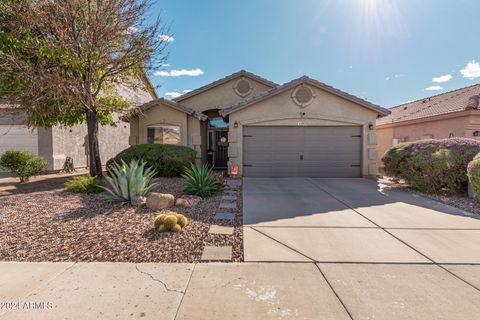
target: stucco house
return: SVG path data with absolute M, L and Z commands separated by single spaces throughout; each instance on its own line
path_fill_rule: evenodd
M 433 138 L 465 137 L 476 139 L 480 139 L 480 112 L 479 108 L 480 92 L 480 83 L 470 86 L 411 102 L 399 105 L 390 109 L 391 115 L 377 119 L 378 149 L 378 157 L 377 161 L 380 167 L 383 165 L 381 159 L 385 152 L 390 148 L 398 143 Z
M 375 122 L 378 117 L 390 114 L 388 110 L 305 76 L 280 85 L 249 72 L 242 70 L 171 100 L 161 98 L 149 102 L 136 109 L 129 117 L 131 132 L 129 140 L 130 145 L 149 143 L 168 143 L 189 146 L 197 150 L 197 161 L 211 164 L 217 169 L 239 170 L 237 174 L 248 177 L 281 177 L 290 176 L 325 177 L 355 177 L 377 175 L 377 140 L 375 130 Z
M 46 170 L 50 172 L 61 170 L 67 157 L 73 158 L 74 168 L 84 168 L 88 166 L 89 160 L 86 124 L 76 125 L 72 127 L 56 126 L 49 128 L 28 128 L 25 123 L 26 118 L 24 114 L 12 107 L 8 100 L 2 99 L 0 103 L 0 154 L 7 150 L 24 150 L 43 157 L 48 161 Z M 100 126 L 98 135 L 101 156 L 103 164 L 118 153 L 128 147 L 128 138 L 130 134 L 130 124 L 120 120 L 119 115 L 114 115 L 115 126 Z M 125 86 L 118 86 L 118 94 L 125 98 L 130 99 L 135 106 L 141 105 L 158 97 L 155 92 L 147 92 L 140 90 L 133 91 Z

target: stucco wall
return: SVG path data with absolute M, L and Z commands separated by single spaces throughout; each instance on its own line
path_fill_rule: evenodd
M 46 129 L 41 146 L 41 152 L 48 162 L 47 170 L 61 170 L 67 157 L 72 157 L 76 168 L 87 167 L 88 163 L 87 127 L 83 124 L 70 127 L 56 126 L 50 129 Z M 118 120 L 118 116 L 115 115 L 116 122 L 116 126 L 100 126 L 98 135 L 102 164 L 105 165 L 108 160 L 129 146 L 128 140 L 130 129 L 130 125 L 122 121 Z M 48 141 L 48 131 L 51 130 L 52 140 Z
M 259 125 L 294 126 L 340 126 L 357 125 L 362 126 L 363 139 L 362 152 L 362 174 L 365 176 L 377 174 L 376 157 L 376 137 L 375 130 L 369 130 L 368 125 L 375 122 L 377 116 L 376 112 L 365 108 L 354 103 L 311 86 L 315 93 L 316 97 L 312 103 L 305 108 L 301 108 L 292 101 L 291 96 L 293 89 L 287 91 L 230 114 L 229 149 L 230 164 L 237 164 L 241 175 L 243 160 L 242 148 L 243 144 L 243 126 Z M 234 122 L 238 122 L 238 128 L 234 127 Z M 300 114 L 304 112 L 304 117 Z
M 147 143 L 147 127 L 155 125 L 175 125 L 180 127 L 181 145 L 187 145 L 188 137 L 187 118 L 187 114 L 178 110 L 176 110 L 160 103 L 159 104 L 150 108 L 137 118 L 138 124 L 134 123 L 131 128 L 130 138 L 130 142 L 137 142 L 131 144 L 143 144 Z
M 235 83 L 242 77 L 238 77 L 220 85 L 181 101 L 180 103 L 200 112 L 207 110 L 221 108 L 244 100 L 257 95 L 271 88 L 270 87 L 247 77 L 245 77 L 253 87 L 252 91 L 247 97 L 242 97 L 236 94 L 234 90 Z
M 386 151 L 393 146 L 393 139 L 398 139 L 408 137 L 408 141 L 414 141 L 424 139 L 430 137 L 436 139 L 448 138 L 451 134 L 456 137 L 480 138 L 472 136 L 474 131 L 480 130 L 480 115 L 473 115 L 467 112 L 463 115 L 458 116 L 454 114 L 446 115 L 440 118 L 433 118 L 407 122 L 403 124 L 389 125 L 382 125 L 377 128 L 378 140 L 378 153 L 377 162 L 380 167 L 384 166 L 381 159 Z
M 176 125 L 180 127 L 181 145 L 187 146 L 191 147 L 197 151 L 197 158 L 201 158 L 201 145 L 200 124 L 200 120 L 181 111 L 172 108 L 166 105 L 160 103 L 147 110 L 141 115 L 130 120 L 130 136 L 128 140 L 131 145 L 142 144 L 147 143 L 147 127 L 154 125 Z

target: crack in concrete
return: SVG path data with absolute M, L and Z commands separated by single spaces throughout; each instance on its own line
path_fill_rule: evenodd
M 140 273 L 146 275 L 152 279 L 154 281 L 159 283 L 163 285 L 163 286 L 167 292 L 174 292 L 182 294 L 183 294 L 186 292 L 178 290 L 169 288 L 166 284 L 166 283 L 161 280 L 156 278 L 151 274 L 145 271 L 139 269 L 138 265 L 135 265 L 136 270 Z

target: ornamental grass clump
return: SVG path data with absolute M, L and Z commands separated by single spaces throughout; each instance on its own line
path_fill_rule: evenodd
M 191 166 L 185 168 L 182 175 L 183 181 L 183 190 L 186 194 L 199 196 L 203 198 L 211 196 L 217 193 L 222 189 L 223 185 L 223 181 L 221 177 L 214 174 L 212 168 L 206 164 L 199 165 L 197 164 L 191 164 Z
M 86 194 L 94 193 L 98 193 L 104 191 L 101 187 L 101 180 L 97 177 L 93 177 L 89 175 L 80 175 L 82 176 L 77 176 L 65 182 L 64 184 L 68 191 L 76 193 L 88 193 Z
M 157 216 L 154 221 L 154 227 L 157 231 L 162 232 L 179 232 L 188 225 L 188 219 L 182 214 L 177 213 L 172 211 L 167 211 L 169 212 L 162 213 Z
M 145 162 L 141 161 L 133 160 L 128 164 L 123 161 L 119 164 L 115 163 L 109 170 L 108 175 L 106 179 L 110 187 L 101 186 L 101 188 L 108 192 L 109 196 L 108 199 L 112 201 L 116 201 L 124 203 L 131 203 L 132 199 L 139 197 L 145 197 L 149 195 L 157 185 L 154 181 L 154 177 L 156 173 L 153 168 L 145 168 Z
M 480 142 L 472 139 L 464 138 L 450 138 L 441 140 L 430 139 L 413 142 L 403 143 L 393 147 L 385 153 L 382 159 L 385 165 L 385 171 L 387 175 L 403 179 L 413 188 L 423 192 L 432 193 L 455 194 L 466 193 L 468 188 L 467 165 L 480 150 Z

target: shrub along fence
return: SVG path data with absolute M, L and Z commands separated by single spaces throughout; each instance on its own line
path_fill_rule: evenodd
M 467 169 L 467 173 L 472 189 L 473 192 L 472 197 L 474 197 L 478 200 L 480 200 L 480 154 L 477 154 L 472 161 L 468 164 Z
M 385 165 L 385 171 L 387 175 L 403 179 L 413 188 L 428 193 L 436 193 L 453 194 L 466 193 L 468 189 L 468 185 L 467 166 L 474 156 L 480 152 L 480 142 L 472 139 L 464 138 L 449 138 L 438 140 L 434 139 L 422 140 L 414 142 L 403 143 L 393 147 L 385 153 L 382 159 Z

